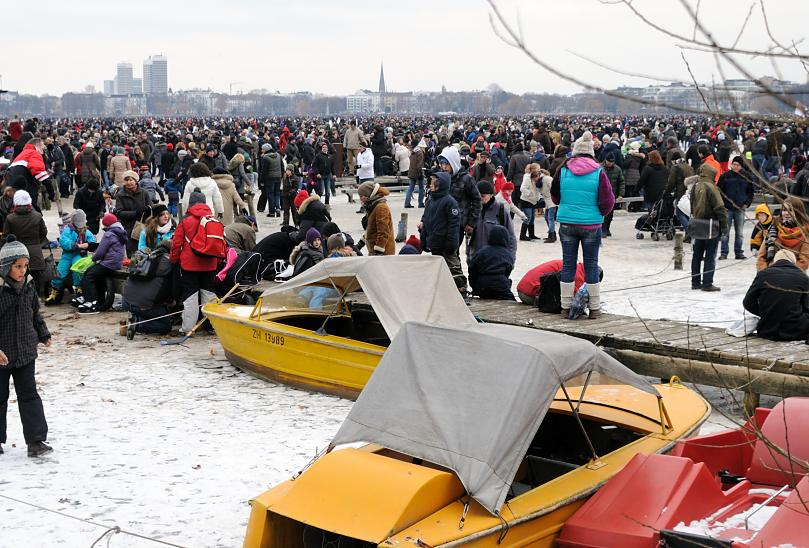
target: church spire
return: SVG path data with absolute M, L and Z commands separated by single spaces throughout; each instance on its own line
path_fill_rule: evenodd
M 381 95 L 382 94 L 386 93 L 386 88 L 384 76 L 384 67 L 383 62 L 381 62 L 380 67 L 379 87 L 378 91 Z

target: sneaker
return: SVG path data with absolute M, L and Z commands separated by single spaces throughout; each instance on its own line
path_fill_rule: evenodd
M 691 289 L 694 290 L 701 290 L 702 288 L 702 287 L 698 285 L 696 286 L 692 286 Z
M 133 340 L 135 336 L 136 332 L 136 317 L 130 316 L 127 322 L 126 327 L 125 333 L 128 340 Z
M 70 302 L 71 306 L 76 307 L 78 307 L 86 302 L 83 295 L 78 295 L 77 297 L 73 298 Z
M 718 292 L 722 290 L 718 287 L 714 285 L 711 285 L 706 287 L 701 287 L 702 291 L 709 292 Z
M 49 453 L 53 451 L 52 447 L 42 441 L 38 441 L 28 445 L 28 456 L 33 458 L 42 456 Z
M 83 304 L 78 307 L 78 313 L 82 315 L 98 314 L 100 311 L 98 308 L 96 300 L 92 302 L 87 302 Z
M 735 260 L 743 260 L 747 259 L 747 256 L 742 253 L 741 254 L 737 254 L 735 257 Z
M 721 254 L 718 258 L 718 260 L 727 260 L 727 255 L 725 254 Z

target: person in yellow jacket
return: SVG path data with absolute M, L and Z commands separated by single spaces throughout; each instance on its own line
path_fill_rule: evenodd
M 772 223 L 773 217 L 768 204 L 762 203 L 757 206 L 755 210 L 755 215 L 756 223 L 753 229 L 750 239 L 750 251 L 757 252 L 763 244 L 766 236 Z

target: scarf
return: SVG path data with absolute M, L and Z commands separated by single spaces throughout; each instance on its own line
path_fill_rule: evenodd
M 801 227 L 790 227 L 780 223 L 774 223 L 776 226 L 777 234 L 777 238 L 780 243 L 788 248 L 794 248 L 800 246 L 804 241 Z
M 170 232 L 170 231 L 172 227 L 172 222 L 170 221 L 165 224 L 157 227 L 157 232 L 160 234 L 164 235 Z

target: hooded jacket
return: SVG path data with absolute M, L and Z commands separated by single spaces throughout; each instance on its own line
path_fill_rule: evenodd
M 479 219 L 481 208 L 480 195 L 474 180 L 469 174 L 468 170 L 462 169 L 459 150 L 451 145 L 443 149 L 440 156 L 447 160 L 452 170 L 450 193 L 458 205 L 460 212 L 460 229 L 462 230 L 467 226 L 475 228 Z
M 331 217 L 326 207 L 322 202 L 317 194 L 313 194 L 303 201 L 298 209 L 299 219 L 299 236 L 301 241 L 305 239 L 306 232 L 313 227 L 322 232 L 323 226 L 331 221 Z
M 508 231 L 500 225 L 494 225 L 489 233 L 488 245 L 484 246 L 472 259 L 469 266 L 469 280 L 472 292 L 482 298 L 508 300 L 514 300 L 514 296 L 511 291 L 511 281 L 509 277 L 514 267 L 514 260 L 508 247 L 510 240 Z M 513 231 L 510 236 L 513 238 Z
M 84 148 L 81 153 L 81 179 L 84 184 L 92 180 L 99 181 L 100 183 L 100 160 L 94 148 L 89 146 Z
M 259 182 L 262 186 L 271 180 L 280 180 L 283 174 L 284 169 L 283 160 L 280 154 L 274 151 L 261 155 L 259 174 Z
M 769 208 L 767 204 L 763 203 L 757 206 L 755 210 L 756 225 L 754 227 L 750 240 L 750 247 L 751 251 L 758 251 L 762 245 L 771 225 L 773 218 Z M 764 223 L 761 223 L 757 218 L 760 213 L 767 214 Z
M 507 207 L 493 198 L 487 203 L 482 205 L 481 216 L 479 221 L 471 237 L 467 251 L 468 260 L 471 262 L 477 253 L 489 244 L 490 236 L 496 227 L 502 227 L 506 229 L 507 239 L 506 246 L 511 256 L 512 263 L 516 262 L 517 244 L 517 240 L 514 234 L 514 230 L 512 220 Z
M 108 162 L 108 171 L 110 180 L 117 186 L 120 187 L 124 185 L 124 173 L 127 171 L 133 169 L 131 163 L 128 157 L 124 154 L 116 154 L 115 156 L 111 156 Z
M 215 215 L 224 215 L 224 207 L 222 197 L 217 184 L 211 177 L 198 177 L 189 179 L 185 186 L 181 202 L 184 211 L 187 211 L 191 193 L 197 188 L 205 195 L 206 201 L 206 205 L 212 210 Z
M 761 337 L 773 340 L 805 340 L 809 334 L 809 277 L 789 260 L 780 260 L 758 272 L 743 300 L 743 305 L 746 310 L 760 317 L 756 332 Z
M 235 215 L 234 212 L 238 207 L 247 210 L 248 206 L 238 193 L 233 181 L 233 177 L 228 174 L 214 174 L 212 177 L 216 183 L 222 199 L 223 205 L 223 214 L 222 223 L 227 226 L 233 223 Z
M 47 228 L 41 214 L 29 206 L 15 208 L 6 218 L 2 227 L 2 235 L 14 234 L 18 241 L 26 246 L 29 254 L 29 271 L 44 271 L 46 267 L 41 244 L 47 240 Z
M 229 247 L 236 249 L 239 252 L 247 251 L 252 252 L 256 245 L 256 233 L 248 220 L 241 215 L 236 217 L 234 222 L 226 226 L 224 230 L 225 239 Z
M 49 174 L 46 169 L 42 155 L 38 152 L 33 144 L 29 143 L 23 147 L 23 150 L 14 158 L 7 171 L 5 177 L 5 183 L 13 187 L 18 190 L 26 190 L 31 197 L 33 208 L 39 210 L 37 203 L 40 184 L 49 178 Z
M 578 156 L 568 160 L 559 169 L 554 176 L 551 188 L 551 195 L 554 203 L 558 204 L 557 220 L 562 223 L 585 226 L 599 227 L 603 222 L 603 216 L 611 212 L 614 207 L 615 199 L 610 181 L 606 174 L 598 163 L 592 158 L 585 156 Z
M 126 254 L 126 244 L 128 235 L 120 222 L 117 222 L 104 229 L 104 234 L 101 239 L 96 250 L 93 254 L 93 261 L 98 264 L 112 270 L 117 270 L 121 268 Z
M 385 188 L 380 186 L 371 196 L 365 206 L 367 213 L 367 225 L 365 237 L 370 253 L 374 255 L 391 255 L 395 254 L 395 243 L 392 216 L 385 197 L 389 195 L 389 191 Z
M 728 227 L 727 210 L 724 205 L 720 191 L 714 183 L 716 173 L 716 169 L 710 165 L 705 163 L 700 165 L 697 171 L 700 178 L 698 182 L 693 187 L 690 194 L 691 214 L 691 218 L 702 219 L 713 219 L 718 221 L 720 226 L 720 232 L 727 235 Z
M 73 209 L 82 209 L 85 213 L 88 220 L 96 220 L 100 218 L 105 208 L 105 202 L 103 193 L 100 189 L 92 190 L 87 185 L 83 185 L 75 194 L 73 205 Z
M 539 293 L 541 286 L 541 278 L 549 274 L 560 274 L 562 269 L 562 259 L 558 259 L 545 262 L 531 269 L 522 277 L 517 286 L 517 291 L 535 299 Z M 574 292 L 578 292 L 580 288 L 585 282 L 585 273 L 583 263 L 579 262 L 576 268 L 576 272 L 574 276 Z
M 644 189 L 644 200 L 648 203 L 658 202 L 662 197 L 667 184 L 669 175 L 668 170 L 664 165 L 657 165 L 647 164 L 643 169 L 635 191 L 639 192 Z
M 244 187 L 247 182 L 247 177 L 244 166 L 245 162 L 243 154 L 237 153 L 230 161 L 228 165 L 228 171 L 232 177 L 237 192 L 242 193 L 244 192 Z
M 421 241 L 424 250 L 430 251 L 434 254 L 441 254 L 458 248 L 460 244 L 460 209 L 456 201 L 449 193 L 451 182 L 449 174 L 441 172 L 437 174 L 438 188 L 430 194 L 422 219 Z
M 179 264 L 182 270 L 198 272 L 205 272 L 216 271 L 218 264 L 218 259 L 214 257 L 206 257 L 198 255 L 191 249 L 189 242 L 194 236 L 199 228 L 201 218 L 213 214 L 207 204 L 195 204 L 189 208 L 187 214 L 179 224 L 173 236 L 170 254 L 171 262 L 175 264 Z
M 288 261 L 292 252 L 296 245 L 298 233 L 295 231 L 281 231 L 269 235 L 260 240 L 252 251 L 261 254 L 262 264 L 271 265 L 277 260 Z M 273 275 L 268 279 L 274 279 L 275 270 L 269 269 L 265 273 Z
M 138 185 L 147 193 L 149 199 L 149 203 L 157 203 L 157 196 L 160 195 L 160 200 L 165 201 L 165 196 L 162 189 L 154 180 L 150 171 L 146 170 L 142 174 Z

